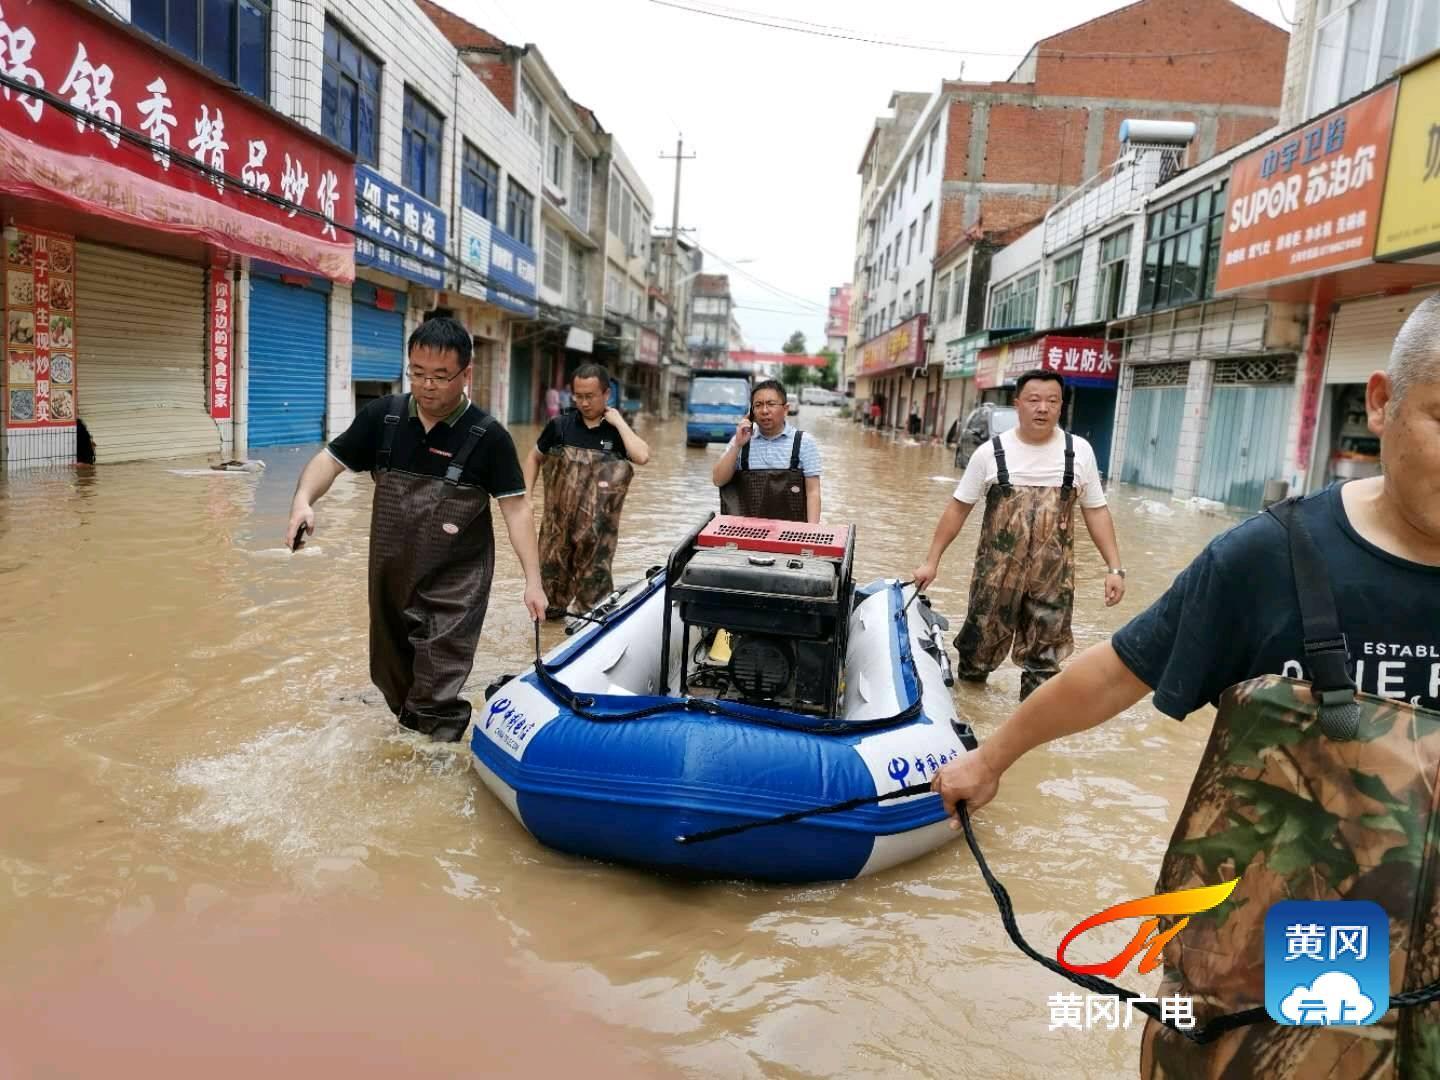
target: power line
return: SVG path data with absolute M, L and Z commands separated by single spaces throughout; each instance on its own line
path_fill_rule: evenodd
M 1159 60 L 1257 51 L 1258 45 L 1218 49 L 1160 52 L 1084 52 L 1059 49 L 1033 50 L 1022 52 L 982 50 L 916 43 L 866 36 L 865 32 L 845 30 L 841 28 L 821 29 L 828 24 L 814 24 L 796 20 L 801 25 L 790 25 L 775 21 L 776 17 L 765 13 L 751 12 L 738 13 L 741 9 L 714 10 L 666 0 L 648 0 L 649 3 L 693 14 L 768 28 L 838 40 L 951 55 L 1008 58 L 1022 58 L 1032 53 L 1065 59 L 1150 59 Z
M 757 285 L 783 298 L 820 312 L 828 311 L 826 305 L 819 304 L 787 291 L 762 280 L 696 241 L 696 246 L 703 252 Z
M 774 308 L 736 303 L 731 306 L 739 310 L 755 311 L 779 314 L 795 315 L 807 318 L 816 318 L 818 313 L 793 309 Z

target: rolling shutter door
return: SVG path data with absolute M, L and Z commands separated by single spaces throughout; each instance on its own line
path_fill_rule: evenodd
M 98 463 L 224 453 L 220 432 L 208 413 L 206 378 L 205 277 L 201 267 L 143 254 L 81 242 L 77 244 L 76 290 L 77 392 L 79 411 L 95 441 Z
M 1371 373 L 1387 366 L 1393 341 L 1406 319 L 1434 291 L 1422 290 L 1400 296 L 1371 299 L 1342 305 L 1336 315 L 1330 342 L 1326 379 L 1327 384 L 1349 384 L 1366 382 Z
M 322 442 L 324 435 L 328 341 L 328 298 L 325 293 L 252 274 L 250 281 L 248 415 L 248 442 L 251 447 L 275 446 Z
M 361 380 L 399 383 L 402 378 L 402 364 L 404 357 L 404 298 L 394 293 L 388 293 L 395 301 L 395 310 L 383 310 L 375 306 L 376 288 L 366 282 L 356 280 L 352 292 L 352 380 Z

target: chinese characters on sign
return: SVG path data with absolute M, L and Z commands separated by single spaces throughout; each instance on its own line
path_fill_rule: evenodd
M 1055 993 L 1048 998 L 1050 1016 L 1049 1031 L 1070 1027 L 1076 1030 L 1117 1030 L 1130 1028 L 1136 1005 L 1147 1003 L 1158 1006 L 1163 1021 L 1168 1021 L 1183 1030 L 1193 1029 L 1196 1024 L 1193 999 L 1189 996 L 1139 997 L 1124 999 L 1114 995 L 1065 993 Z
M 356 264 L 370 266 L 424 285 L 443 289 L 445 279 L 444 252 L 447 232 L 445 215 L 439 208 L 388 180 L 366 165 L 356 165 L 355 184 L 357 209 L 356 228 L 363 235 L 355 239 Z
M 656 332 L 646 329 L 641 329 L 639 333 L 636 361 L 649 366 L 658 366 L 659 362 L 660 342 L 659 336 Z
M 1413 258 L 1440 249 L 1440 103 L 1440 57 L 1405 74 L 1401 79 L 1376 247 L 1376 258 L 1387 259 Z
M 461 260 L 469 272 L 461 278 L 460 291 L 505 309 L 532 316 L 536 310 L 533 301 L 537 294 L 536 256 L 534 250 L 514 240 L 480 215 L 469 209 L 460 211 L 461 235 Z
M 231 383 L 232 313 L 232 287 L 228 272 L 223 268 L 211 268 L 211 309 L 210 316 L 211 368 L 210 414 L 218 420 L 231 417 L 232 387 Z
M 1390 940 L 1388 919 L 1383 908 L 1371 901 L 1279 901 L 1267 909 L 1264 927 L 1265 1008 L 1276 1023 L 1299 1026 L 1360 1025 L 1376 1022 L 1388 1010 L 1390 994 Z
M 861 356 L 859 372 L 862 376 L 868 376 L 919 363 L 923 359 L 925 346 L 924 335 L 927 316 L 922 314 L 910 319 L 864 345 Z
M 8 428 L 72 427 L 76 418 L 75 255 L 73 237 L 21 228 L 15 241 L 4 246 L 5 319 L 4 350 L 6 399 L 4 416 Z
M 1018 343 L 1006 343 L 980 351 L 980 362 L 989 361 L 997 366 L 999 375 L 1006 383 L 1012 384 L 1027 371 L 1042 368 L 1059 373 L 1068 384 L 1086 387 L 1109 387 L 1115 385 L 1120 368 L 1118 346 L 1099 338 L 1082 338 L 1052 335 L 1044 335 L 1038 338 Z
M 1237 161 L 1231 171 L 1230 196 L 1215 289 L 1217 295 L 1243 288 L 1279 283 L 1369 262 L 1374 252 L 1397 90 L 1393 83 L 1286 136 Z
M 223 249 L 280 262 L 342 281 L 353 280 L 354 252 L 335 227 L 353 222 L 354 204 L 350 163 L 340 152 L 235 90 L 174 63 L 89 8 L 59 0 L 0 0 L 0 72 L 23 84 L 55 93 L 78 112 L 73 116 L 8 86 L 0 89 L 0 187 L 49 202 L 58 201 L 117 220 L 203 240 Z M 258 197 L 245 186 L 264 192 L 282 192 L 300 208 L 285 208 Z M 149 140 L 144 146 L 120 138 L 119 127 L 137 130 Z M 197 159 L 201 168 L 178 161 L 176 155 Z

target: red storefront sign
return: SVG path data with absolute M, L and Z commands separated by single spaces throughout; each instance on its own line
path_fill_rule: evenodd
M 227 271 L 222 268 L 211 268 L 210 341 L 211 345 L 210 414 L 217 419 L 230 418 L 232 396 L 231 373 L 232 319 L 232 285 Z
M 1218 294 L 1312 277 L 1373 261 L 1397 96 L 1397 84 L 1393 83 L 1345 107 L 1328 113 L 1244 157 L 1232 165 L 1229 198 L 1215 289 Z
M 924 334 L 927 316 L 922 314 L 910 319 L 864 345 L 861 352 L 859 367 L 859 375 L 866 377 L 899 368 L 909 367 L 922 362 L 925 354 Z
M 245 95 L 171 60 L 137 33 L 92 8 L 64 0 L 0 0 L 0 75 L 57 96 L 81 112 L 78 117 L 9 86 L 0 87 L 0 190 L 175 234 L 198 238 L 228 251 L 268 259 L 347 283 L 354 278 L 353 239 L 335 228 L 354 224 L 354 163 L 340 151 Z M 318 217 L 277 206 L 257 192 L 281 197 Z M 196 159 L 220 175 L 212 176 L 176 159 L 175 153 Z M 120 125 L 129 136 L 89 119 Z
M 980 355 L 981 370 L 994 371 L 985 389 L 997 385 L 1002 377 L 1005 382 L 1013 382 L 1025 372 L 1041 368 L 1058 373 L 1070 384 L 1086 387 L 1108 387 L 1116 385 L 1120 363 L 1119 347 L 1102 339 L 1053 335 L 1044 336 L 1019 343 L 1006 343 L 981 350 Z
M 658 334 L 653 331 L 642 329 L 639 334 L 637 353 L 637 362 L 651 366 L 658 366 L 660 340 Z

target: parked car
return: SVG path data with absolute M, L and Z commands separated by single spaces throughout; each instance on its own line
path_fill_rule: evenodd
M 962 423 L 956 443 L 954 460 L 956 467 L 966 467 L 975 450 L 996 435 L 1016 427 L 1018 423 L 1018 411 L 1012 406 L 1003 406 L 992 403 L 982 403 L 973 410 Z

